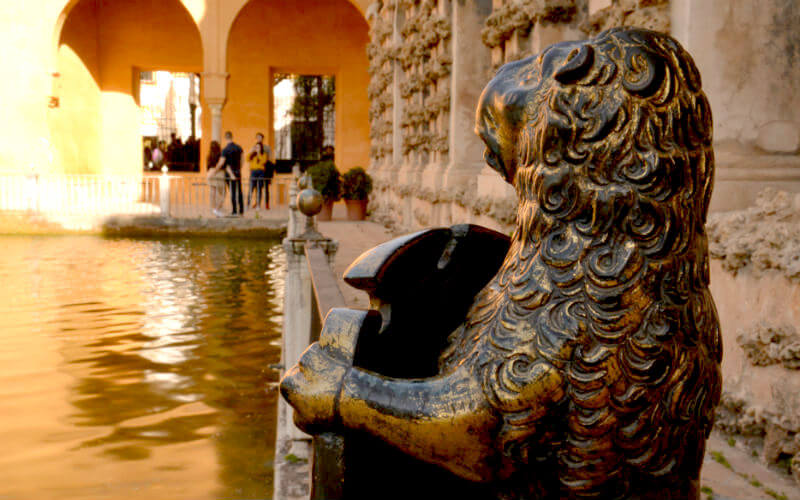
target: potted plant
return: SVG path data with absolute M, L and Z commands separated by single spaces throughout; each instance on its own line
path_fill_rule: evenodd
M 346 203 L 348 220 L 364 220 L 366 215 L 366 208 L 369 194 L 372 190 L 372 180 L 362 167 L 354 167 L 344 174 L 342 186 L 342 195 Z
M 307 172 L 311 178 L 313 188 L 320 192 L 323 198 L 323 207 L 321 211 L 316 218 L 323 221 L 331 220 L 333 203 L 341 198 L 341 177 L 339 172 L 335 165 L 332 161 L 321 161 L 309 167 Z

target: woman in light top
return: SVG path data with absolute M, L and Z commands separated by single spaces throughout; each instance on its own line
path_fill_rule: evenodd
M 266 191 L 264 196 L 265 202 L 265 209 L 269 209 L 269 180 L 267 177 L 267 166 L 269 162 L 271 152 L 269 146 L 263 144 L 264 135 L 260 133 L 256 133 L 256 142 L 249 152 L 248 157 L 250 172 L 250 187 L 247 202 L 250 206 L 252 192 L 256 189 L 256 197 L 255 201 L 251 206 L 257 209 L 261 203 L 262 191 Z
M 224 215 L 221 210 L 225 200 L 225 173 L 223 168 L 217 166 L 221 153 L 221 148 L 219 142 L 213 140 L 210 145 L 210 150 L 207 159 L 207 177 L 210 189 L 210 202 L 213 214 L 219 217 Z

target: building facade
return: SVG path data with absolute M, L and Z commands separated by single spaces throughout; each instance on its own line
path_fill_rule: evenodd
M 510 187 L 482 162 L 483 145 L 473 131 L 475 107 L 482 88 L 501 64 L 535 54 L 553 43 L 584 38 L 619 24 L 669 32 L 692 54 L 700 70 L 714 116 L 717 169 L 712 211 L 740 209 L 753 203 L 759 190 L 767 185 L 800 192 L 800 97 L 795 87 L 800 78 L 800 51 L 797 38 L 800 26 L 800 5 L 790 0 L 486 0 L 385 0 L 373 4 L 367 12 L 370 23 L 371 170 L 379 182 L 372 209 L 378 218 L 408 229 L 468 220 L 507 230 L 515 219 L 515 197 Z
M 536 54 L 552 43 L 585 38 L 616 25 L 638 26 L 671 33 L 695 59 L 713 113 L 716 168 L 708 231 L 711 253 L 711 287 L 720 318 L 724 349 L 722 368 L 724 387 L 716 425 L 765 461 L 782 467 L 800 482 L 800 366 L 797 361 L 800 350 L 800 264 L 800 90 L 800 3 L 790 0 L 382 0 L 366 11 L 370 24 L 370 97 L 371 171 L 378 182 L 371 203 L 374 217 L 406 230 L 471 222 L 509 232 L 516 221 L 516 194 L 482 159 L 483 144 L 473 131 L 478 95 L 501 64 Z
M 142 171 L 142 111 L 138 104 L 140 74 L 151 70 L 200 74 L 200 94 L 202 149 L 204 157 L 211 139 L 219 140 L 224 130 L 232 130 L 236 141 L 248 147 L 259 130 L 273 144 L 272 75 L 278 73 L 334 75 L 337 83 L 336 136 L 336 160 L 341 169 L 369 164 L 367 44 L 366 0 L 309 0 L 288 2 L 275 0 L 37 0 L 28 2 L 3 2 L 0 6 L 0 61 L 8 72 L 0 86 L 0 98 L 5 118 L 0 128 L 0 170 L 7 172 L 125 174 Z

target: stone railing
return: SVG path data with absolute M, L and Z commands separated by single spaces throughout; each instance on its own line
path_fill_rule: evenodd
M 331 309 L 346 306 L 333 269 L 333 261 L 339 244 L 317 232 L 313 216 L 319 211 L 303 204 L 303 195 L 320 196 L 318 192 L 302 191 L 298 204 L 298 186 L 299 168 L 295 167 L 294 177 L 289 187 L 289 215 L 287 237 L 282 244 L 288 258 L 284 294 L 281 376 L 286 367 L 294 366 L 310 343 L 318 339 L 326 315 Z M 336 465 L 342 466 L 343 443 L 340 437 L 333 435 L 323 435 L 312 438 L 298 429 L 292 422 L 293 410 L 281 397 L 278 402 L 278 420 L 277 424 L 274 497 L 283 499 L 304 498 L 333 500 L 343 498 L 341 488 L 343 473 Z M 308 487 L 308 464 L 311 460 L 311 485 Z

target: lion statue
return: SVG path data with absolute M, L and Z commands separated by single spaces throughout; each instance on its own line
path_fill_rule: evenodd
M 485 161 L 515 187 L 519 201 L 516 227 L 505 254 L 471 298 L 438 354 L 438 368 L 426 376 L 402 378 L 352 364 L 346 322 L 329 315 L 320 343 L 313 343 L 282 381 L 282 393 L 296 410 L 295 423 L 312 433 L 341 429 L 369 434 L 417 460 L 438 466 L 478 486 L 489 486 L 494 499 L 699 499 L 699 472 L 721 389 L 722 348 L 717 315 L 709 287 L 709 262 L 705 224 L 712 189 L 714 162 L 711 115 L 697 68 L 686 51 L 668 35 L 640 29 L 616 28 L 584 41 L 556 43 L 537 56 L 504 65 L 486 87 L 478 105 L 476 131 L 486 144 Z M 383 271 L 353 282 L 378 295 L 381 280 L 402 279 Z M 387 256 L 409 251 L 408 239 L 388 248 Z M 436 273 L 453 246 L 441 243 L 442 253 Z M 411 313 L 406 314 L 419 323 L 427 317 Z M 374 312 L 361 317 L 375 324 Z M 475 262 L 482 258 L 479 250 L 471 253 Z

